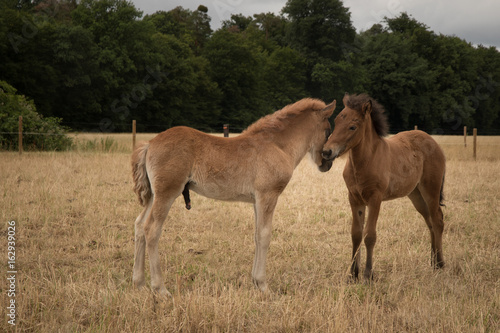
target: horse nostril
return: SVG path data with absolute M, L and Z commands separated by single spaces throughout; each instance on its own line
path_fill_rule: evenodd
M 331 158 L 332 154 L 332 150 L 326 150 L 328 151 L 323 151 L 322 153 L 322 157 L 326 159 L 327 159 Z

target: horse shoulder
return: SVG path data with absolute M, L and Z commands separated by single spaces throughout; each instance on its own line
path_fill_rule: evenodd
M 348 156 L 346 163 L 344 167 L 343 173 L 343 177 L 347 187 L 352 186 L 356 183 L 354 175 L 354 170 L 352 166 L 352 163 L 349 157 Z
M 352 161 L 350 157 L 348 157 L 343 171 L 343 175 L 344 181 L 349 192 L 352 198 L 359 203 L 363 204 L 366 200 L 363 196 L 363 186 L 359 183 L 359 179 L 356 175 L 355 169 Z
M 386 192 L 390 182 L 390 165 L 389 167 L 390 160 L 388 159 L 389 149 L 386 142 L 382 141 L 377 146 L 371 159 L 363 162 L 363 165 L 355 165 L 349 154 L 343 173 L 344 180 L 351 195 L 361 203 L 367 204 L 372 197 L 377 195 L 381 195 Z
M 261 148 L 255 159 L 251 162 L 255 165 L 256 174 L 255 185 L 257 191 L 271 191 L 281 193 L 287 185 L 291 178 L 295 167 L 293 159 L 291 157 L 278 147 L 273 145 L 269 145 Z

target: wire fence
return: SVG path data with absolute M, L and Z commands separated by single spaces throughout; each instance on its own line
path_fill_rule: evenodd
M 63 133 L 39 132 L 35 132 L 31 131 L 27 132 L 22 131 L 22 117 L 19 118 L 19 131 L 6 131 L 0 132 L 0 136 L 12 136 L 11 141 L 15 141 L 17 136 L 19 152 L 23 153 L 23 145 L 22 143 L 23 137 L 36 136 L 61 136 L 72 135 L 76 136 L 82 133 L 93 133 L 106 135 L 110 135 L 124 133 L 124 134 L 132 132 L 132 141 L 131 148 L 135 147 L 137 128 L 137 123 L 134 119 L 132 123 L 127 125 L 131 127 L 131 132 L 90 131 L 88 132 L 67 132 Z M 473 129 L 471 134 L 467 129 L 467 127 L 464 127 L 463 135 L 464 139 L 462 145 L 467 146 L 467 141 L 472 140 L 474 151 L 474 158 L 476 158 L 477 134 L 477 129 Z M 229 136 L 229 132 L 236 133 L 241 133 L 244 129 L 236 127 L 231 127 L 228 123 L 221 126 L 220 131 L 214 131 L 210 128 L 205 132 L 220 133 L 224 133 L 225 137 Z M 170 126 L 163 124 L 152 124 L 146 123 L 139 127 L 142 128 L 158 128 L 162 131 L 169 128 Z M 74 125 L 85 126 L 100 125 L 101 123 L 66 122 L 64 125 L 72 124 Z M 500 133 L 500 130 L 494 129 L 481 134 L 482 138 Z M 494 142 L 488 141 L 481 143 L 481 146 L 500 146 L 500 142 Z M 456 142 L 446 142 L 445 140 L 441 140 L 440 145 L 450 146 L 459 144 Z M 398 129 L 395 133 L 402 131 L 409 130 L 407 129 Z M 121 122 L 120 126 L 124 128 L 125 124 Z M 141 133 L 156 133 L 154 132 L 146 131 Z M 413 129 L 419 129 L 416 125 Z M 436 134 L 431 131 L 430 134 Z
M 23 130 L 22 135 L 33 135 L 52 136 L 64 136 L 68 134 L 69 133 L 51 133 L 33 132 L 24 132 Z M 19 135 L 20 132 L 0 132 L 0 134 L 15 135 Z

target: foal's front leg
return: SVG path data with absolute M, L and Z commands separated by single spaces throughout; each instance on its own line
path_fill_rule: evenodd
M 372 273 L 373 261 L 372 262 L 373 255 L 373 251 L 376 241 L 376 225 L 380 210 L 381 202 L 381 195 L 374 195 L 370 200 L 368 206 L 368 217 L 366 227 L 364 231 L 364 240 L 366 248 L 367 253 L 366 268 L 365 266 L 364 277 L 367 279 L 372 279 L 373 277 Z
M 268 196 L 261 195 L 257 195 L 255 205 L 254 203 L 255 217 L 255 245 L 256 245 L 254 262 L 252 272 L 252 278 L 253 282 L 262 292 L 267 293 L 268 291 L 268 286 L 266 280 L 266 259 L 272 232 L 272 219 L 278 196 L 266 195 Z
M 362 240 L 366 206 L 357 202 L 353 197 L 354 196 L 349 195 L 349 199 L 351 207 L 353 220 L 352 221 L 351 233 L 352 243 L 352 255 L 351 276 L 353 279 L 357 279 L 359 274 L 360 252 L 360 248 Z

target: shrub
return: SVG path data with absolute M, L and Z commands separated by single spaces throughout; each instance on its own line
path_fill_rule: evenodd
M 23 149 L 30 150 L 68 150 L 72 145 L 72 139 L 67 136 L 67 128 L 60 124 L 62 119 L 53 117 L 44 117 L 36 112 L 36 108 L 33 101 L 29 100 L 25 96 L 16 94 L 16 89 L 4 81 L 0 81 L 0 149 L 18 149 L 18 124 L 19 116 L 23 116 Z

